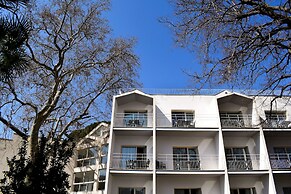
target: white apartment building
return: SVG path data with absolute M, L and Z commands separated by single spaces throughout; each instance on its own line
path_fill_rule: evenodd
M 105 191 L 106 194 L 291 194 L 291 104 L 288 97 L 275 100 L 271 109 L 272 96 L 249 96 L 234 92 L 224 91 L 214 95 L 150 95 L 136 90 L 114 96 L 111 121 Z

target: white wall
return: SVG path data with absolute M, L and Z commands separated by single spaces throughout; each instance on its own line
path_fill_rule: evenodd
M 265 111 L 269 111 L 271 108 L 270 103 L 271 105 L 271 99 L 272 101 L 273 97 L 267 97 L 269 98 L 259 96 L 255 98 L 255 103 L 258 115 L 262 118 L 265 119 Z M 286 111 L 287 114 L 286 115 L 288 121 L 291 121 L 291 103 L 290 98 L 282 98 L 280 99 L 276 99 L 278 100 L 274 101 L 272 108 L 273 111 Z
M 268 152 L 271 154 L 274 153 L 274 149 L 272 148 L 277 147 L 291 147 L 291 133 L 290 135 L 286 135 L 286 134 L 281 135 L 275 132 L 277 134 L 275 135 L 269 136 L 271 135 L 269 135 L 265 137 L 267 145 Z
M 209 136 L 207 136 L 204 132 L 204 136 L 198 132 L 191 132 L 193 133 L 187 132 L 182 133 L 176 132 L 174 132 L 169 134 L 158 133 L 157 140 L 157 155 L 162 154 L 169 154 L 169 155 L 173 154 L 173 147 L 198 147 L 198 151 L 201 162 L 201 165 L 202 169 L 209 169 L 207 170 L 214 169 L 218 170 L 218 158 L 217 158 L 219 151 L 219 147 L 217 147 L 217 138 L 214 138 L 218 135 L 218 131 L 214 137 L 213 135 Z M 167 168 L 173 169 L 172 168 L 173 163 L 170 157 L 170 161 L 166 162 Z
M 147 118 L 147 123 L 148 127 L 152 127 L 153 125 L 153 117 L 152 112 L 153 114 L 153 105 L 146 104 L 136 101 L 132 101 L 134 102 L 129 102 L 125 104 L 120 105 L 115 107 L 115 113 L 123 113 L 127 111 L 140 112 L 146 112 L 148 113 Z M 122 126 L 124 121 L 123 122 L 123 118 L 119 116 L 120 117 L 116 117 L 115 120 L 114 126 Z
M 116 134 L 115 139 L 114 145 L 114 149 L 113 153 L 121 153 L 121 150 L 122 146 L 143 146 L 143 145 L 147 147 L 147 154 L 152 154 L 153 152 L 153 137 L 151 136 L 137 136 L 139 135 L 133 136 L 117 136 Z
M 195 121 L 195 127 L 208 127 L 210 128 L 219 126 L 218 120 L 219 121 L 217 109 L 217 104 L 215 96 L 168 96 L 170 95 L 165 96 L 161 96 L 157 95 L 155 98 L 157 113 L 158 120 L 157 121 L 157 126 L 161 126 L 164 122 L 164 118 L 171 122 L 171 114 L 172 110 L 175 111 L 194 111 Z
M 222 185 L 221 181 L 224 180 L 220 178 L 220 176 L 198 175 L 157 175 L 157 194 L 174 194 L 174 188 L 178 189 L 179 188 L 183 189 L 190 188 L 201 188 L 203 194 L 225 194 L 222 192 L 221 186 Z
M 268 176 L 267 174 L 265 175 L 260 175 L 262 176 L 256 175 L 231 175 L 229 176 L 230 188 L 251 188 L 255 187 L 256 189 L 256 193 L 259 194 L 269 194 L 268 189 Z M 270 194 L 272 194 L 271 192 Z
M 239 136 L 232 135 L 234 136 L 228 135 L 224 135 L 224 144 L 225 148 L 236 147 L 248 147 L 250 154 L 260 154 L 256 151 L 258 150 L 257 146 L 259 146 L 258 142 L 257 141 L 256 142 L 257 138 L 245 136 Z
M 145 187 L 146 193 L 147 194 L 153 194 L 153 189 L 152 185 L 153 185 L 152 179 L 152 175 L 138 175 L 124 174 L 120 175 L 116 174 L 111 176 L 113 184 L 110 184 L 111 190 L 109 193 L 112 194 L 116 194 L 120 193 L 118 191 L 120 187 L 130 188 Z

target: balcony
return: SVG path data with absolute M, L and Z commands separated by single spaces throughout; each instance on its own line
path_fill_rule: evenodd
M 152 157 L 150 157 L 145 154 L 141 154 L 123 153 L 114 153 L 113 156 L 111 167 L 111 169 L 122 170 L 152 170 Z
M 272 169 L 279 170 L 291 170 L 291 154 L 286 154 L 287 153 L 283 154 L 270 154 L 270 161 Z
M 157 119 L 157 126 L 160 127 L 178 128 L 195 128 L 195 119 L 193 113 L 189 114 L 184 114 L 180 113 L 182 114 L 167 114 L 169 115 L 158 114 Z
M 227 167 L 229 171 L 244 171 L 259 170 L 260 168 L 260 155 L 258 154 L 236 154 L 234 155 L 227 155 L 226 157 L 227 163 Z
M 291 128 L 291 121 L 280 120 L 274 119 L 267 119 L 269 120 L 265 120 L 262 124 L 262 127 L 268 129 L 272 129 L 270 128 L 277 129 L 286 129 Z
M 141 113 L 135 112 L 137 113 L 116 113 L 115 116 L 114 127 L 129 128 L 143 128 L 152 127 L 153 125 L 153 114 L 151 113 Z
M 159 154 L 157 157 L 156 166 L 157 170 L 161 170 L 161 171 L 165 170 L 176 171 L 193 171 L 212 170 L 218 170 L 217 163 L 218 165 L 218 156 L 208 156 L 194 155 L 176 154 Z
M 238 114 L 224 113 L 220 113 L 220 117 L 221 127 L 224 128 L 236 129 L 245 128 L 252 128 L 252 117 L 251 115 L 243 114 Z

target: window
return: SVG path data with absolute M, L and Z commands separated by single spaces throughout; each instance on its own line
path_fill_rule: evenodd
M 106 173 L 106 169 L 99 169 L 98 176 L 98 190 L 104 190 L 105 188 Z
M 119 194 L 145 194 L 145 188 L 119 188 Z
M 252 170 L 252 164 L 249 153 L 247 146 L 242 148 L 227 148 L 225 149 L 227 164 L 228 169 L 231 170 Z
M 287 121 L 286 120 L 286 112 L 282 111 L 275 111 L 269 112 L 271 111 L 265 111 L 266 120 L 264 124 L 263 123 L 263 127 L 268 128 L 288 128 L 288 125 L 291 123 Z
M 98 190 L 105 190 L 105 182 L 98 182 Z
M 98 180 L 100 181 L 104 181 L 106 178 L 106 169 L 99 169 L 98 176 Z
M 83 150 L 78 150 L 77 162 L 76 166 L 78 167 L 94 165 L 96 164 L 96 159 L 98 155 L 97 147 L 90 147 L 92 148 L 81 149 Z
M 128 169 L 138 169 L 136 168 L 143 169 L 149 167 L 149 160 L 147 160 L 146 147 L 147 146 L 135 146 L 131 147 L 123 146 L 122 149 L 122 167 Z
M 173 148 L 173 161 L 174 169 L 177 170 L 189 170 L 200 169 L 200 162 L 199 158 L 198 149 L 197 147 L 191 147 L 189 148 Z
M 104 144 L 103 146 L 102 144 L 101 153 L 103 155 L 107 155 L 108 153 L 108 144 Z
M 283 194 L 291 194 L 291 187 L 283 187 Z
M 175 111 L 172 111 L 172 126 L 175 127 L 187 127 L 194 126 L 195 122 L 194 124 L 194 113 L 192 112 Z
M 201 192 L 202 194 L 201 189 L 175 189 L 174 192 L 174 194 L 201 194 Z
M 234 189 L 231 189 L 231 194 L 256 194 L 256 192 L 255 188 L 238 188 Z
M 75 173 L 74 175 L 75 177 L 73 187 L 74 185 L 74 190 L 75 192 L 82 191 L 91 191 L 93 190 L 94 178 L 94 171 L 87 171 L 85 172 Z
M 126 111 L 124 114 L 124 120 L 125 126 L 130 127 L 143 127 L 147 126 L 147 112 L 145 111 L 140 112 L 136 111 L 137 112 L 132 112 Z
M 280 159 L 286 160 L 290 160 L 291 154 L 291 147 L 274 147 L 274 152 L 276 156 Z
M 273 169 L 290 169 L 291 165 L 291 147 L 274 147 L 274 154 L 270 155 L 270 159 L 271 165 Z
M 101 164 L 106 165 L 107 164 L 107 160 L 108 148 L 108 144 L 104 144 L 101 149 Z
M 274 111 L 270 112 L 272 111 L 265 111 L 266 119 L 266 120 L 277 121 L 285 121 L 286 119 L 286 112 L 282 111 L 284 112 Z

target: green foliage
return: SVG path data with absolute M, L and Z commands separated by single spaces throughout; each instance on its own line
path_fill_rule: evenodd
M 13 157 L 11 160 L 8 160 L 9 171 L 4 172 L 5 177 L 1 181 L 2 186 L 0 188 L 3 194 L 25 194 L 29 193 L 52 194 L 66 194 L 68 189 L 69 189 L 68 174 L 64 171 L 65 167 L 73 153 L 73 149 L 74 145 L 69 140 L 59 141 L 54 141 L 53 143 L 49 143 L 45 137 L 40 138 L 39 153 L 37 154 L 36 161 L 32 162 L 27 156 L 27 143 L 25 140 L 20 148 L 18 155 Z
M 27 69 L 28 65 L 27 55 L 24 48 L 25 43 L 28 38 L 28 36 L 30 29 L 29 21 L 25 18 L 21 16 L 17 15 L 18 5 L 26 5 L 28 1 L 26 0 L 0 0 L 0 14 L 1 12 L 0 21 L 0 80 L 5 81 L 12 80 L 12 78 L 19 74 L 23 73 Z M 6 16 L 2 13 L 7 13 Z

